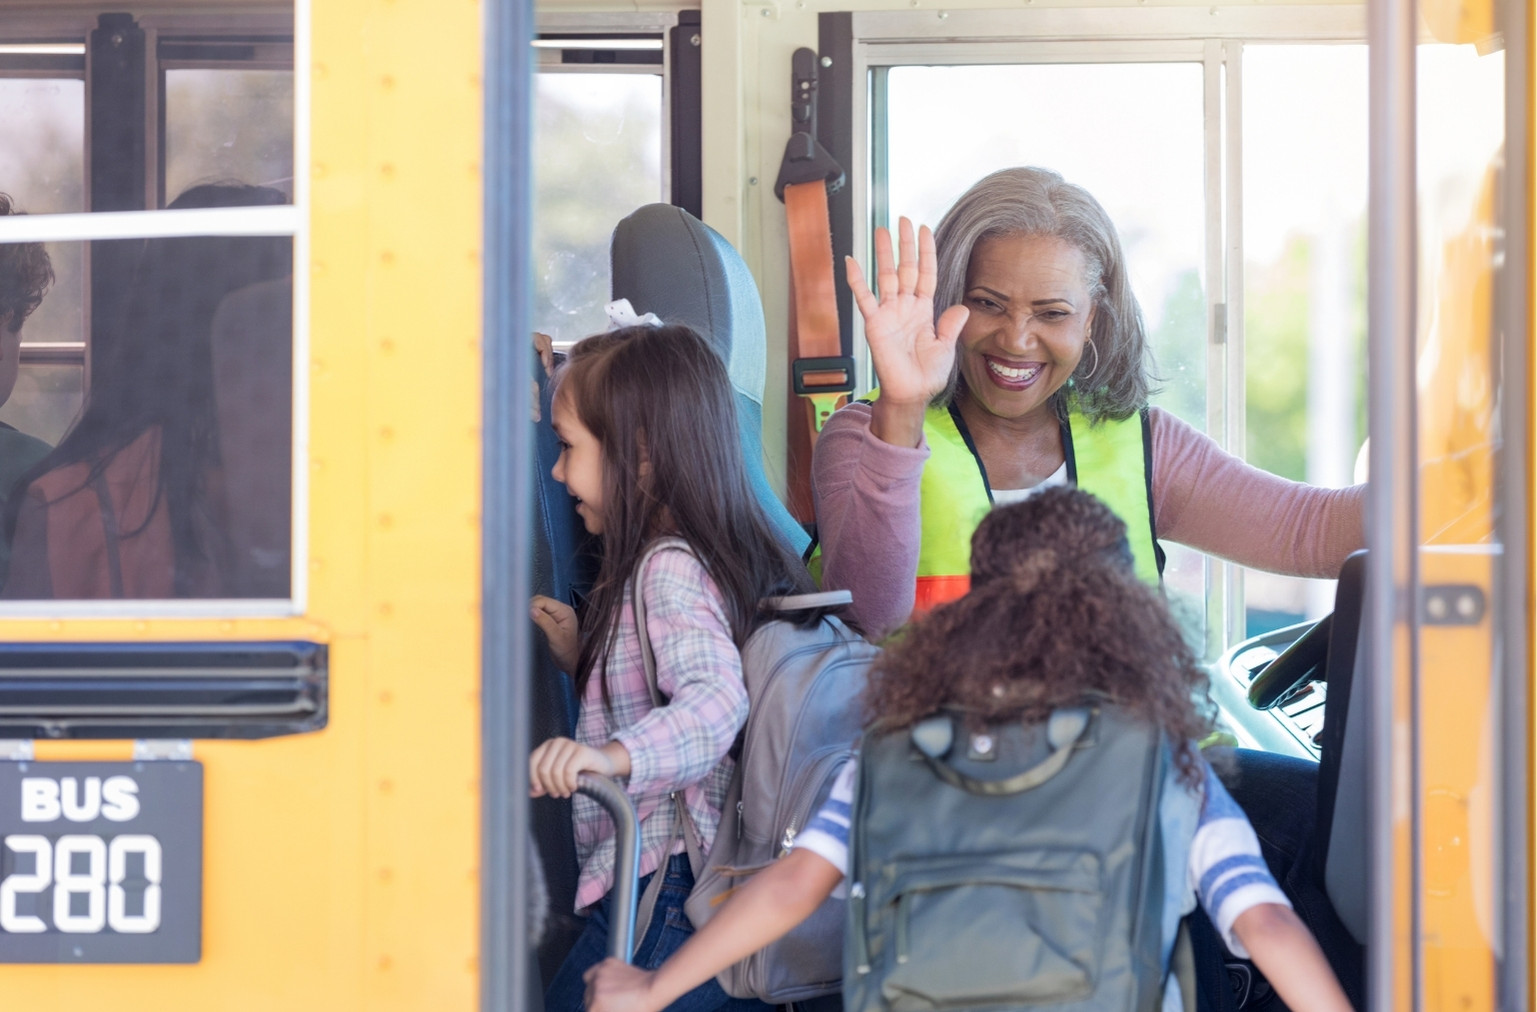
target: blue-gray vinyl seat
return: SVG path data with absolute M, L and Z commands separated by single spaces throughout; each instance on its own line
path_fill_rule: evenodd
M 684 210 L 666 203 L 643 206 L 618 223 L 611 244 L 613 299 L 626 298 L 638 314 L 653 313 L 666 323 L 687 324 L 708 339 L 726 362 L 735 392 L 740 434 L 752 488 L 787 548 L 801 556 L 809 543 L 809 536 L 775 494 L 763 470 L 762 421 L 767 349 L 766 326 L 760 296 L 753 277 L 738 253 L 723 237 Z

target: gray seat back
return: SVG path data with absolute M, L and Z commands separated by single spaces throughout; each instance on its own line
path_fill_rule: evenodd
M 637 313 L 653 312 L 666 323 L 686 324 L 699 332 L 719 351 L 728 368 L 735 393 L 741 441 L 752 486 L 783 544 L 799 556 L 805 552 L 810 537 L 784 506 L 769 483 L 763 467 L 762 410 L 766 371 L 766 325 L 757 287 L 743 260 L 724 238 L 684 210 L 664 203 L 642 206 L 619 223 L 612 238 L 612 297 L 628 299 Z

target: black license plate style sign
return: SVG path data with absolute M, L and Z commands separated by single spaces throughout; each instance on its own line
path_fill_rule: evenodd
M 188 761 L 0 763 L 0 963 L 196 963 L 201 955 L 203 771 L 200 763 Z

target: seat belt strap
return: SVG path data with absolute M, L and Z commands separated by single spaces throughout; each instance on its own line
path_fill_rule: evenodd
M 791 290 L 788 341 L 790 393 L 805 405 L 804 411 L 787 405 L 787 486 L 790 512 L 805 524 L 813 520 L 810 480 L 811 457 L 817 437 L 830 415 L 848 400 L 854 388 L 853 358 L 843 354 L 836 297 L 828 192 L 837 190 L 845 180 L 843 170 L 816 140 L 817 59 L 814 51 L 802 47 L 792 57 L 792 119 L 797 128 L 787 145 L 774 192 L 785 202 L 789 241 Z

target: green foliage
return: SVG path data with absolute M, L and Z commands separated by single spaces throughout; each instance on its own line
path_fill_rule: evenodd
M 1309 293 L 1311 241 L 1295 235 L 1288 241 L 1279 258 L 1270 264 L 1247 266 L 1245 287 L 1246 459 L 1258 468 L 1298 481 L 1306 478 Z

